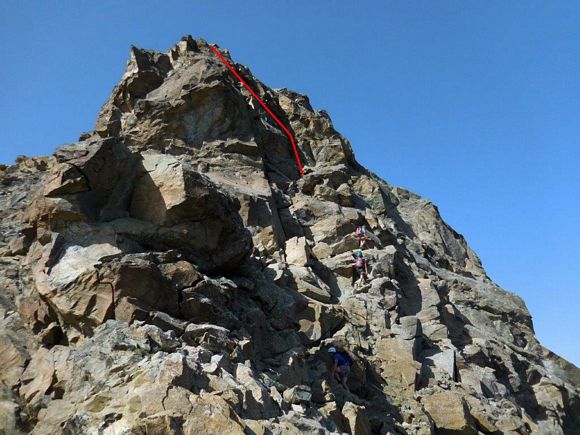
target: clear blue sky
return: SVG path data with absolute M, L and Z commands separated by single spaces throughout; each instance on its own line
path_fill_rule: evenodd
M 230 49 L 235 60 L 249 66 L 260 79 L 272 87 L 287 87 L 309 95 L 314 106 L 329 112 L 338 130 L 350 139 L 359 160 L 391 183 L 408 188 L 437 203 L 444 218 L 465 237 L 481 258 L 490 276 L 501 286 L 522 296 L 531 311 L 538 336 L 545 345 L 580 366 L 580 297 L 580 214 L 579 145 L 580 9 L 576 1 L 357 1 L 257 1 L 155 2 L 151 1 L 43 2 L 4 0 L 0 15 L 1 93 L 0 163 L 12 163 L 16 155 L 50 154 L 58 145 L 76 140 L 81 132 L 92 129 L 98 110 L 122 75 L 130 44 L 165 51 L 187 33 Z

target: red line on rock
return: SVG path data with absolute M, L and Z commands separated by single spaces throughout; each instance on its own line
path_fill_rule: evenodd
M 211 48 L 221 61 L 242 84 L 259 103 L 270 116 L 280 127 L 288 137 L 290 139 L 300 174 L 304 176 L 304 171 L 301 162 L 296 144 L 291 132 L 288 129 L 253 90 L 223 56 L 214 45 L 210 45 Z

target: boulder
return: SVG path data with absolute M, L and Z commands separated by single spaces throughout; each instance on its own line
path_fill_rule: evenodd
M 268 388 L 260 381 L 256 373 L 246 365 L 238 363 L 234 368 L 233 372 L 237 380 L 243 385 L 244 405 L 245 411 L 249 417 L 256 419 L 271 418 L 278 414 L 278 408 L 270 395 Z
M 413 341 L 407 340 L 403 340 L 395 338 L 383 338 L 377 342 L 376 349 L 379 367 L 382 373 L 382 377 L 387 380 L 387 385 L 393 388 L 396 396 L 412 394 L 414 391 L 421 366 L 414 358 L 415 352 Z
M 192 408 L 184 424 L 184 432 L 193 434 L 196 433 L 202 433 L 210 435 L 222 435 L 226 433 L 233 435 L 245 435 L 245 426 L 241 420 L 231 408 L 224 399 L 213 395 L 206 394 L 201 396 L 194 396 L 190 399 L 192 403 Z M 211 414 L 211 418 L 206 417 Z
M 332 298 L 331 291 L 327 284 L 318 277 L 309 267 L 289 266 L 288 270 L 290 275 L 290 281 L 288 284 L 299 292 L 308 297 L 321 302 L 326 303 L 330 302 Z
M 173 156 L 144 154 L 143 159 L 144 174 L 136 180 L 130 207 L 130 212 L 132 217 L 152 223 L 161 227 L 158 236 L 158 245 L 173 248 L 180 248 L 202 271 L 212 271 L 218 269 L 232 269 L 244 259 L 251 247 L 251 238 L 249 233 L 243 226 L 242 221 L 237 211 L 240 207 L 238 201 L 218 189 L 208 178 L 197 172 L 191 167 L 182 163 Z
M 46 183 L 43 192 L 45 196 L 58 196 L 68 194 L 73 194 L 87 191 L 89 188 L 88 181 L 81 172 L 78 167 L 68 163 L 62 165 L 55 169 L 53 173 Z
M 0 330 L 0 365 L 2 369 L 0 373 L 0 381 L 9 388 L 13 388 L 18 384 L 22 374 L 30 357 L 29 353 L 22 343 L 8 331 Z
M 451 381 L 455 381 L 457 377 L 456 373 L 457 373 L 455 352 L 450 349 L 441 351 L 433 350 L 427 350 L 421 353 L 421 357 L 424 366 L 430 368 L 430 370 L 436 370 L 446 375 Z
M 0 382 L 0 432 L 8 434 L 16 434 L 21 433 L 19 426 L 19 422 L 18 415 L 20 411 L 20 407 L 17 402 L 11 390 Z
M 304 384 L 309 378 L 309 373 L 304 354 L 295 349 L 291 349 L 276 357 L 276 381 L 285 386 L 294 386 Z
M 87 246 L 71 245 L 62 246 L 60 260 L 46 272 L 39 263 L 35 276 L 36 286 L 41 297 L 48 301 L 58 317 L 60 326 L 64 328 L 70 340 L 75 341 L 80 335 L 89 333 L 98 325 L 113 316 L 114 310 L 115 294 L 110 282 L 101 279 L 97 267 L 104 258 L 116 255 L 121 252 L 117 247 L 108 243 L 100 243 Z M 50 248 L 45 250 L 48 254 Z
M 364 407 L 357 405 L 351 402 L 346 402 L 342 408 L 342 413 L 348 421 L 350 429 L 350 433 L 353 435 L 371 435 L 371 429 L 369 421 L 365 411 Z
M 200 345 L 213 352 L 219 352 L 223 350 L 230 352 L 234 349 L 235 344 L 229 336 L 229 330 L 222 327 L 210 324 L 189 324 L 186 329 L 182 337 L 183 341 L 188 344 L 194 346 Z
M 446 391 L 422 397 L 421 402 L 430 416 L 433 420 L 437 431 L 442 434 L 457 434 L 474 435 L 478 433 L 475 427 L 474 422 L 462 397 L 456 392 Z
M 402 339 L 407 340 L 411 340 L 421 336 L 421 325 L 419 321 L 416 316 L 405 316 L 399 318 L 399 323 L 391 325 L 391 330 Z
M 67 375 L 61 372 L 64 368 L 70 352 L 69 348 L 62 346 L 56 346 L 49 350 L 45 348 L 40 348 L 34 355 L 22 375 L 22 384 L 18 390 L 23 399 L 32 406 L 36 406 L 44 399 L 44 395 L 50 390 L 57 381 L 60 375 Z
M 283 400 L 291 404 L 304 404 L 309 405 L 313 396 L 309 387 L 305 385 L 297 385 L 284 391 L 283 396 Z
M 227 306 L 233 289 L 229 286 L 214 280 L 206 279 L 198 282 L 194 287 L 184 289 L 181 293 L 181 302 L 179 306 L 180 315 L 184 318 L 191 322 L 201 323 L 212 322 L 228 328 L 238 327 L 240 322 Z
M 294 237 L 288 240 L 287 240 L 285 245 L 286 261 L 287 263 L 292 265 L 304 267 L 309 265 L 311 252 L 305 237 Z
M 492 416 L 493 412 L 487 408 L 486 404 L 472 396 L 467 396 L 466 401 L 469 407 L 469 412 L 478 426 L 482 428 L 489 433 L 493 433 L 498 431 L 498 429 L 494 422 L 496 420 Z
M 106 206 L 110 197 L 118 183 L 128 176 L 126 169 L 130 168 L 132 159 L 130 150 L 122 143 L 114 138 L 83 141 L 75 144 L 62 146 L 54 153 L 59 164 L 53 168 L 51 176 L 44 192 L 48 196 L 74 195 L 74 199 L 79 202 L 83 210 L 88 216 L 98 218 L 101 212 Z
M 328 335 L 339 328 L 344 319 L 344 315 L 341 309 L 335 306 L 326 305 L 315 302 L 309 302 L 307 306 L 302 311 L 297 314 L 296 318 L 298 319 L 299 331 L 302 337 L 308 342 L 315 342 Z

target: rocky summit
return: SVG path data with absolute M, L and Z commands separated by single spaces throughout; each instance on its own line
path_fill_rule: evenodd
M 384 181 L 357 163 L 350 143 L 334 129 L 327 112 L 313 109 L 307 97 L 286 89 L 270 89 L 222 50 L 224 56 L 295 137 L 306 174 L 300 175 L 288 136 L 214 53 L 207 42 L 186 37 L 166 53 L 132 48 L 126 71 L 99 113 L 94 131 L 82 134 L 78 142 L 59 147 L 51 157 L 19 158 L 14 166 L 0 166 L 0 433 L 67 434 L 486 434 L 580 434 L 579 369 L 546 349 L 537 341 L 525 302 L 495 285 L 463 238 L 443 221 L 436 206 L 415 194 Z M 340 375 L 332 376 L 334 354 L 331 347 L 346 351 L 353 361 L 344 388 Z M 359 277 L 354 256 L 362 242 L 367 271 Z M 363 225 L 366 230 L 364 241 L 355 231 Z

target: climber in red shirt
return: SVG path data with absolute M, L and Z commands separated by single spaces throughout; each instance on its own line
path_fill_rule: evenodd
M 365 246 L 367 237 L 366 233 L 366 229 L 365 225 L 360 225 L 356 227 L 355 234 L 359 241 L 359 248 L 361 249 Z
M 368 264 L 367 260 L 363 256 L 362 250 L 359 249 L 355 252 L 351 251 L 353 257 L 355 261 L 355 268 L 357 273 L 359 277 L 355 285 L 361 285 L 365 282 L 368 275 L 368 268 L 367 264 Z

